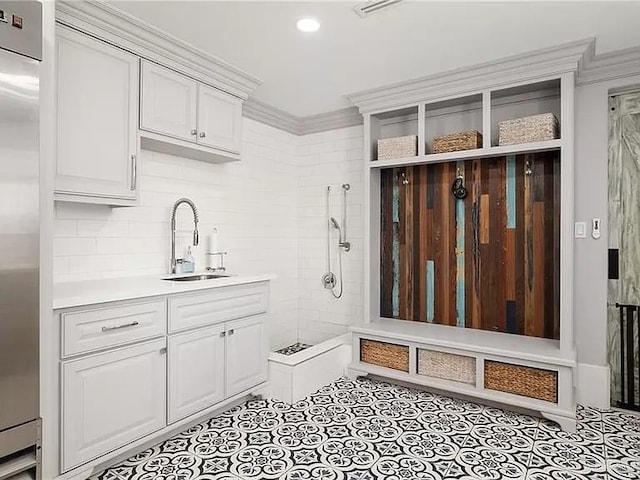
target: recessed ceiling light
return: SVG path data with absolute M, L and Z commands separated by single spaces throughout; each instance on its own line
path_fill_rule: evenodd
M 303 18 L 297 21 L 297 27 L 299 31 L 310 33 L 308 32 L 313 32 L 317 31 L 320 27 L 319 23 L 316 19 L 310 18 Z

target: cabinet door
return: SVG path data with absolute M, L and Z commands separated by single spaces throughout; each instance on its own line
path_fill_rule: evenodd
M 213 405 L 224 399 L 224 364 L 225 334 L 224 325 L 213 326 L 170 337 L 168 345 L 168 406 L 169 424 Z
M 136 199 L 137 155 L 138 80 L 139 69 L 137 58 L 122 50 L 79 33 L 58 26 L 56 43 L 57 55 L 57 151 L 55 189 L 58 193 L 87 195 L 97 197 Z
M 141 106 L 141 115 L 140 128 L 145 130 L 196 143 L 196 119 L 197 85 L 196 81 L 148 61 L 142 61 Z
M 200 145 L 211 147 L 235 153 L 240 153 L 241 137 L 242 101 L 234 96 L 201 84 L 198 87 L 198 141 Z
M 265 326 L 266 315 L 259 315 L 226 323 L 226 396 L 230 397 L 267 380 L 268 350 Z
M 165 338 L 142 344 L 62 363 L 62 466 L 65 471 L 166 426 L 166 373 Z

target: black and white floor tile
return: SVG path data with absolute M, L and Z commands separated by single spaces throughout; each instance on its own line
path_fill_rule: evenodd
M 261 479 L 306 480 L 429 480 L 478 479 L 489 480 L 512 479 L 537 480 L 640 480 L 640 415 L 578 407 L 578 431 L 574 434 L 563 432 L 553 423 L 529 416 L 368 379 L 354 381 L 340 379 L 294 405 L 268 400 L 253 400 L 187 430 L 163 443 L 138 454 L 96 476 L 95 480 L 238 480 Z

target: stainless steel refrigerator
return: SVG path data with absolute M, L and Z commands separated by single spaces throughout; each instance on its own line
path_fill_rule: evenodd
M 28 1 L 0 2 L 0 474 L 35 467 L 38 457 L 39 403 L 39 151 L 39 65 L 42 49 L 42 16 L 40 3 Z

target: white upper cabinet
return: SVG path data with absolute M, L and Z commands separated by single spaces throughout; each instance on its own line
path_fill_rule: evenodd
M 140 132 L 142 148 L 163 153 L 213 162 L 226 162 L 240 159 L 242 112 L 242 100 L 236 97 L 157 64 L 143 60 L 142 65 Z
M 237 98 L 215 89 L 201 84 L 198 88 L 198 144 L 236 153 L 240 153 L 241 135 L 242 101 Z
M 119 200 L 131 201 L 137 198 L 137 155 L 138 81 L 139 69 L 137 57 L 101 41 L 62 27 L 58 27 L 56 47 L 57 51 L 57 151 L 55 189 L 58 199 L 75 200 L 83 198 L 95 203 L 115 203 Z
M 149 131 L 173 137 L 187 141 L 195 141 L 197 132 L 197 97 L 198 85 L 196 81 L 170 70 L 147 61 L 142 61 L 141 108 L 140 128 Z

